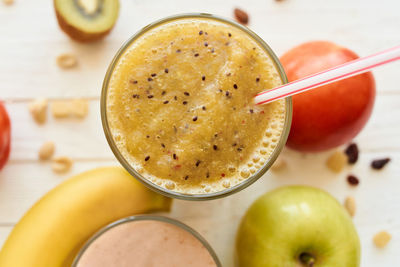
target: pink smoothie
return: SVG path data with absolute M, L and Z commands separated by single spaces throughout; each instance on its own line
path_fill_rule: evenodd
M 216 267 L 217 265 L 208 251 L 199 240 L 190 233 L 172 224 L 164 222 L 152 220 L 143 220 L 123 223 L 110 229 L 97 238 L 84 252 L 79 261 L 76 267 L 157 267 L 161 266 L 166 267 L 179 267 L 183 266 L 202 267 Z

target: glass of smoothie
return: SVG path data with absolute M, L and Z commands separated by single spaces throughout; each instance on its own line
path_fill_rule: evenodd
M 73 262 L 72 267 L 142 267 L 146 266 L 151 267 L 161 266 L 166 267 L 180 266 L 203 267 L 220 267 L 221 265 L 215 253 L 205 239 L 194 230 L 188 226 L 178 221 L 163 216 L 140 215 L 119 220 L 107 226 L 94 235 L 83 247 Z
M 218 198 L 240 191 L 257 180 L 269 169 L 285 145 L 290 128 L 292 112 L 291 97 L 264 105 L 255 105 L 253 98 L 258 92 L 276 87 L 288 81 L 277 57 L 265 42 L 248 28 L 231 21 L 208 14 L 183 14 L 162 19 L 145 27 L 128 40 L 117 53 L 108 70 L 104 80 L 101 99 L 101 116 L 106 137 L 113 152 L 122 165 L 136 178 L 155 191 L 170 197 L 191 200 L 202 200 Z

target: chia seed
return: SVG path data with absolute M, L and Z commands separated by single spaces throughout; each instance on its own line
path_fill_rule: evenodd
M 151 81 L 153 81 L 153 79 L 149 77 L 147 80 L 150 82 Z
M 202 76 L 202 81 L 205 81 L 206 77 L 204 76 Z
M 165 95 L 166 93 L 166 91 L 162 91 L 161 95 Z
M 158 74 L 155 73 L 152 73 L 151 76 L 154 77 Z
M 184 95 L 189 96 L 190 96 L 189 92 L 184 92 Z
M 199 32 L 199 35 L 202 35 L 203 33 L 203 31 L 201 29 Z
M 202 110 L 206 110 L 206 107 L 204 106 L 202 106 Z
M 189 102 L 186 101 L 183 101 L 182 104 L 185 105 Z
M 195 53 L 194 56 L 197 57 L 199 56 L 199 53 Z
M 193 121 L 197 121 L 198 117 L 196 115 L 194 118 L 193 116 Z
M 261 79 L 257 77 L 256 80 L 256 82 L 259 82 L 260 80 Z
M 146 156 L 145 159 L 145 161 L 148 161 L 150 158 L 150 156 Z
M 169 71 L 167 67 L 164 71 L 166 73 L 170 72 Z
M 213 145 L 213 149 L 216 150 L 218 149 L 217 145 Z
M 154 97 L 153 95 L 148 95 L 147 97 L 150 99 Z
M 238 87 L 237 84 L 234 84 L 233 87 L 235 90 L 239 88 Z
M 200 164 L 202 162 L 199 160 L 197 160 L 196 165 L 197 168 Z
M 164 104 L 168 104 L 170 102 L 167 100 L 162 103 Z

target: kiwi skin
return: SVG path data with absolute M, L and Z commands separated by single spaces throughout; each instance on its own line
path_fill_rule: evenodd
M 102 39 L 107 35 L 108 35 L 113 28 L 115 24 L 109 29 L 103 32 L 95 33 L 89 33 L 82 31 L 79 29 L 69 24 L 58 11 L 55 4 L 55 0 L 54 1 L 54 7 L 58 23 L 61 29 L 72 39 L 79 42 L 84 43 L 88 43 L 97 41 Z

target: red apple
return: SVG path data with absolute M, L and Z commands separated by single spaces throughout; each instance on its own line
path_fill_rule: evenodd
M 293 101 L 293 117 L 291 129 L 287 144 L 291 148 L 301 151 L 307 151 L 312 152 L 330 149 L 346 143 L 355 137 L 365 125 L 370 116 L 373 107 L 375 96 L 375 82 L 372 74 L 368 72 L 314 89 L 294 96 Z M 280 59 L 290 82 L 344 63 L 359 58 L 356 54 L 348 49 L 326 41 L 313 41 L 298 46 L 285 53 Z
M 0 170 L 1 170 L 7 161 L 9 156 L 10 150 L 10 139 L 11 141 L 10 134 L 11 129 L 10 124 L 10 120 L 6 110 L 3 104 L 0 101 Z

